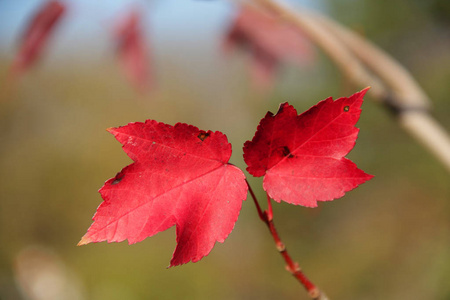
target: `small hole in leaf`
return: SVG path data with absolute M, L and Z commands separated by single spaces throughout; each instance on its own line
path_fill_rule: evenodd
M 344 112 L 348 112 L 350 108 L 349 106 L 346 106 L 343 108 Z
M 204 131 L 200 131 L 199 135 L 197 137 L 202 141 L 204 141 L 209 135 L 210 137 L 210 133 Z

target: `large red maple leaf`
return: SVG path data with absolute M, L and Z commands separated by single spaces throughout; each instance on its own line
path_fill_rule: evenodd
M 344 157 L 354 146 L 359 130 L 355 126 L 360 116 L 363 97 L 368 89 L 364 89 L 348 98 L 340 98 L 335 101 L 331 98 L 325 99 L 299 116 L 295 109 L 287 103 L 281 104 L 278 112 L 274 115 L 270 112 L 261 120 L 254 138 L 244 144 L 244 159 L 248 166 L 247 171 L 255 177 L 264 176 L 263 183 L 264 190 L 275 200 L 311 207 L 317 207 L 317 201 L 328 201 L 341 197 L 348 191 L 373 177 L 356 167 L 354 163 Z
M 170 266 L 179 265 L 191 261 L 196 262 L 209 253 L 217 240 L 222 243 L 232 230 L 238 217 L 241 206 L 247 195 L 247 187 L 244 174 L 240 169 L 228 163 L 232 151 L 225 135 L 220 132 L 203 131 L 193 126 L 180 123 L 173 126 L 147 119 L 146 123 L 131 123 L 125 126 L 109 130 L 123 146 L 124 150 L 135 163 L 126 167 L 113 178 L 109 179 L 100 190 L 101 195 L 104 200 L 98 208 L 93 218 L 93 223 L 78 245 L 101 241 L 118 242 L 128 239 L 130 245 L 176 225 L 177 244 Z

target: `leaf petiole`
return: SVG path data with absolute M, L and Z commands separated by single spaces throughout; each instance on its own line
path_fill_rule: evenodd
M 255 205 L 260 219 L 264 222 L 266 222 L 266 217 L 260 206 L 258 201 L 249 183 L 246 178 L 245 182 L 246 181 L 248 188 L 248 190 L 253 200 Z

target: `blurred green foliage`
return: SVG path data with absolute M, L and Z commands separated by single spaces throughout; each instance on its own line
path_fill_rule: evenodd
M 201 49 L 212 46 L 196 32 L 192 38 L 199 46 L 185 53 L 184 58 L 196 57 L 195 63 L 178 66 L 176 57 L 179 45 L 174 41 L 157 56 L 158 90 L 149 95 L 137 95 L 125 81 L 111 53 L 96 61 L 62 61 L 48 56 L 15 86 L 0 85 L 0 300 L 22 299 L 13 280 L 14 263 L 19 252 L 30 245 L 42 245 L 57 253 L 65 264 L 78 276 L 87 299 L 307 299 L 307 295 L 285 270 L 264 224 L 260 222 L 250 200 L 245 203 L 235 229 L 225 243 L 216 245 L 210 255 L 198 263 L 166 269 L 175 245 L 174 228 L 135 245 L 103 243 L 76 247 L 101 199 L 97 191 L 105 181 L 131 161 L 105 128 L 152 118 L 167 123 L 186 122 L 204 129 L 219 130 L 226 133 L 235 150 L 231 162 L 243 168 L 242 144 L 253 136 L 259 121 L 269 109 L 275 112 L 280 102 L 289 101 L 300 113 L 327 96 L 347 96 L 353 93 L 335 67 L 320 53 L 313 65 L 300 70 L 288 67 L 280 74 L 275 90 L 264 94 L 250 89 L 243 54 L 221 60 L 217 53 L 202 60 L 198 58 L 218 49 Z M 412 138 L 399 128 L 394 118 L 367 96 L 359 126 L 361 130 L 358 142 L 349 157 L 375 178 L 338 200 L 321 204 L 317 210 L 281 204 L 275 204 L 275 222 L 291 253 L 311 279 L 333 299 L 450 299 L 450 176 L 438 162 Z M 329 1 L 330 11 L 334 18 L 363 33 L 406 66 L 432 99 L 437 120 L 450 130 L 450 50 L 450 32 L 448 0 L 426 1 L 355 1 Z M 5 79 L 12 53 L 0 61 L 0 79 Z M 249 179 L 260 198 L 264 199 L 260 179 Z

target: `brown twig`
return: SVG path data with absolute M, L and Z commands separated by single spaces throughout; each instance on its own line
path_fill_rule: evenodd
M 397 62 L 383 51 L 365 39 L 331 19 L 316 13 L 296 10 L 276 0 L 253 0 L 275 13 L 281 18 L 302 30 L 316 45 L 320 47 L 350 81 L 361 88 L 368 86 L 373 87 L 370 91 L 372 97 L 382 103 L 389 109 L 396 112 L 400 125 L 432 152 L 450 172 L 450 140 L 449 136 L 439 123 L 432 118 L 428 111 L 430 104 L 427 96 L 407 71 Z
M 276 229 L 275 225 L 273 221 L 273 213 L 271 201 L 271 198 L 267 195 L 268 206 L 267 210 L 263 211 L 262 210 L 256 197 L 248 182 L 247 183 L 249 190 L 250 194 L 254 202 L 260 218 L 267 226 L 272 236 L 275 243 L 277 249 L 283 258 L 286 264 L 286 270 L 294 276 L 304 287 L 307 291 L 311 298 L 315 300 L 328 300 L 328 297 L 315 285 L 314 285 L 302 271 L 298 263 L 293 260 L 287 250 L 285 245 L 282 241 Z

